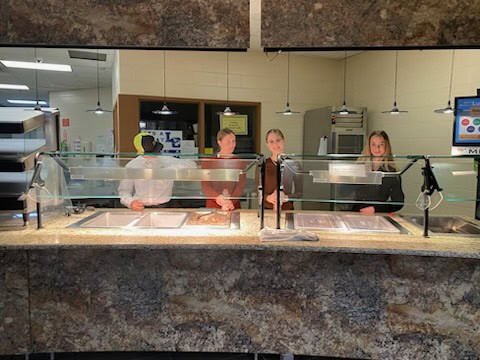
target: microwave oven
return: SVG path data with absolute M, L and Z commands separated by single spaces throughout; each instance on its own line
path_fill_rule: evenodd
M 363 150 L 366 139 L 366 133 L 364 128 L 336 128 L 334 132 L 332 132 L 331 137 L 331 146 L 330 153 L 339 154 L 360 154 Z

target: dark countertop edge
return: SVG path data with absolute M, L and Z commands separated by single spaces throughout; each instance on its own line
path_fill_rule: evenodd
M 93 244 L 74 244 L 70 245 L 66 244 L 58 245 L 16 245 L 6 246 L 0 244 L 0 251 L 29 250 L 76 250 L 80 249 L 119 250 L 143 250 L 147 251 L 156 250 L 171 250 L 175 249 L 182 250 L 188 249 L 195 250 L 217 250 L 270 251 L 303 252 L 316 252 L 371 255 L 387 255 L 410 256 L 475 259 L 480 259 L 480 253 L 467 253 L 443 251 L 421 250 L 391 249 L 358 248 L 342 247 L 326 247 L 284 246 L 279 245 L 272 242 L 271 246 L 259 244 L 260 245 L 220 245 L 176 244 L 160 244 L 156 245 L 148 244 L 117 244 L 113 245 Z

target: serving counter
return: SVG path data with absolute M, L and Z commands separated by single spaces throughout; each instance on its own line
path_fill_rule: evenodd
M 44 229 L 38 230 L 31 226 L 22 230 L 0 230 L 0 311 L 0 353 L 115 351 L 178 351 L 286 353 L 357 358 L 407 359 L 474 359 L 480 357 L 480 241 L 476 237 L 451 236 L 423 237 L 421 229 L 394 215 L 394 219 L 412 234 L 353 234 L 318 231 L 319 242 L 261 242 L 258 236 L 259 226 L 256 210 L 241 210 L 240 229 L 234 231 L 215 229 L 202 232 L 197 229 L 103 229 L 66 227 L 90 215 L 88 211 L 78 215 L 47 215 Z M 276 221 L 274 212 L 266 212 L 265 226 L 274 226 Z
M 240 216 L 240 228 L 234 231 L 214 228 L 206 229 L 192 228 L 152 229 L 138 228 L 134 229 L 118 228 L 74 228 L 70 226 L 93 214 L 88 211 L 81 214 L 74 214 L 69 216 L 59 213 L 49 215 L 44 228 L 37 230 L 34 225 L 24 228 L 4 226 L 0 234 L 0 249 L 4 250 L 77 248 L 76 247 L 148 249 L 198 249 L 277 250 L 353 253 L 426 256 L 480 259 L 480 241 L 477 237 L 457 236 L 438 236 L 426 238 L 422 236 L 422 230 L 399 216 L 391 216 L 395 221 L 410 232 L 410 234 L 358 233 L 319 231 L 315 232 L 319 237 L 319 241 L 260 241 L 258 234 L 260 229 L 257 210 L 237 210 Z M 265 226 L 273 228 L 276 222 L 276 214 L 271 211 L 265 213 Z M 176 211 L 184 213 L 185 209 L 163 209 L 169 212 Z M 283 212 L 281 223 L 285 223 L 285 216 L 293 212 Z M 108 209 L 112 212 L 125 212 L 125 209 Z M 143 212 L 158 212 L 160 209 L 150 209 Z M 298 213 L 320 213 L 309 211 L 299 211 Z
M 480 227 L 472 221 L 479 202 L 476 160 L 472 157 L 448 158 L 421 156 L 388 158 L 389 172 L 373 171 L 372 159 L 347 156 L 280 156 L 277 167 L 277 202 L 281 201 L 285 189 L 296 189 L 287 195 L 298 211 L 308 202 L 315 210 L 293 218 L 293 225 L 304 229 L 335 224 L 338 231 L 314 231 L 319 241 L 260 241 L 259 231 L 262 226 L 286 229 L 291 213 L 264 211 L 265 159 L 260 155 L 234 156 L 227 158 L 205 155 L 165 159 L 160 155 L 145 155 L 141 169 L 129 165 L 136 154 L 48 153 L 37 164 L 25 197 L 37 202 L 41 220 L 26 227 L 9 228 L 8 222 L 0 223 L 0 354 L 45 352 L 134 351 L 232 352 L 285 353 L 356 358 L 397 359 L 480 359 Z M 182 225 L 201 223 L 212 210 L 199 208 L 193 222 L 188 209 L 147 209 L 144 216 L 113 216 L 128 209 L 111 209 L 95 218 L 79 201 L 113 199 L 127 204 L 132 199 L 151 201 L 148 195 L 142 199 L 134 187 L 147 180 L 163 185 L 168 198 L 157 202 L 192 199 L 201 202 L 217 198 L 219 190 L 224 199 L 259 205 L 260 210 L 235 210 L 239 227 L 209 228 Z M 402 210 L 409 218 L 392 215 L 377 221 L 344 211 L 362 208 Z M 377 197 L 376 187 L 383 186 L 384 182 L 397 184 L 395 197 Z M 342 211 L 330 212 L 328 216 L 319 209 L 323 205 Z M 110 227 L 113 218 L 122 219 L 124 226 Z M 174 212 L 167 220 L 158 218 L 163 211 Z M 455 230 L 456 235 L 441 234 L 444 230 Z M 390 219 L 403 229 L 391 228 Z M 445 218 L 453 221 L 449 229 Z

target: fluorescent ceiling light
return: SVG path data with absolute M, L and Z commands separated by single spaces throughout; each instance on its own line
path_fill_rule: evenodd
M 29 90 L 29 87 L 25 85 L 7 84 L 0 84 L 0 89 L 18 90 Z
M 70 65 L 54 64 L 45 63 L 39 62 L 28 62 L 16 61 L 0 60 L 0 61 L 4 66 L 9 67 L 16 68 L 29 69 L 46 70 L 53 71 L 72 72 L 72 69 Z
M 36 105 L 37 103 L 37 101 L 33 100 L 7 100 L 8 103 L 14 104 L 31 105 Z M 43 105 L 47 105 L 46 101 L 38 101 L 38 104 Z

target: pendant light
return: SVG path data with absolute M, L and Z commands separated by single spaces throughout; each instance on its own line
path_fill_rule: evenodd
M 38 72 L 37 68 L 34 68 L 35 91 L 35 105 L 33 109 L 31 108 L 25 109 L 23 110 L 30 111 L 42 111 L 38 94 Z M 37 58 L 37 50 L 38 49 L 34 48 L 34 62 L 36 63 L 40 63 L 43 61 L 39 58 Z
M 454 110 L 451 106 L 451 95 L 453 78 L 454 62 L 454 60 L 455 50 L 452 50 L 451 67 L 450 79 L 449 88 L 449 93 L 448 98 L 447 107 L 441 109 L 437 109 L 433 111 L 436 113 L 445 114 L 450 114 L 454 112 Z
M 35 74 L 35 96 L 36 104 L 34 108 L 34 110 L 38 111 L 42 111 L 41 107 L 39 103 L 38 90 L 38 70 L 36 69 L 34 70 Z M 34 57 L 35 57 L 34 61 L 37 62 L 41 62 L 41 60 L 37 58 L 36 52 L 36 48 L 34 48 Z
M 395 70 L 394 89 L 394 101 L 392 110 L 382 111 L 382 113 L 385 113 L 393 115 L 397 115 L 401 113 L 408 113 L 408 111 L 402 111 L 398 108 L 396 100 L 397 94 L 397 82 L 398 64 L 398 50 L 396 50 L 395 57 Z
M 99 51 L 97 48 L 96 53 L 96 65 L 97 85 L 97 105 L 94 109 L 86 110 L 86 112 L 93 112 L 97 115 L 101 115 L 105 113 L 106 112 L 113 112 L 110 110 L 105 110 L 101 107 L 100 100 L 100 89 L 99 70 Z
M 346 86 L 347 66 L 346 68 L 347 62 L 347 52 L 345 49 L 344 55 L 344 59 L 343 78 L 343 104 L 341 108 L 337 111 L 332 112 L 332 114 L 342 115 L 357 114 L 357 112 L 352 110 L 348 110 L 347 106 L 346 105 Z
M 164 49 L 163 54 L 163 88 L 164 100 L 162 108 L 159 110 L 153 110 L 152 112 L 153 114 L 162 115 L 172 115 L 178 113 L 175 111 L 173 111 L 168 108 L 166 100 L 166 52 Z
M 230 107 L 229 106 L 229 52 L 227 52 L 226 55 L 226 96 L 227 94 L 226 101 L 226 106 L 223 112 L 217 112 L 218 115 L 231 116 L 235 115 L 238 113 L 233 111 L 232 111 Z
M 298 114 L 301 112 L 295 111 L 294 111 L 290 108 L 289 99 L 289 89 L 290 69 L 290 52 L 287 52 L 287 89 L 286 106 L 284 110 L 280 112 L 275 112 L 278 114 L 287 115 L 291 115 Z

